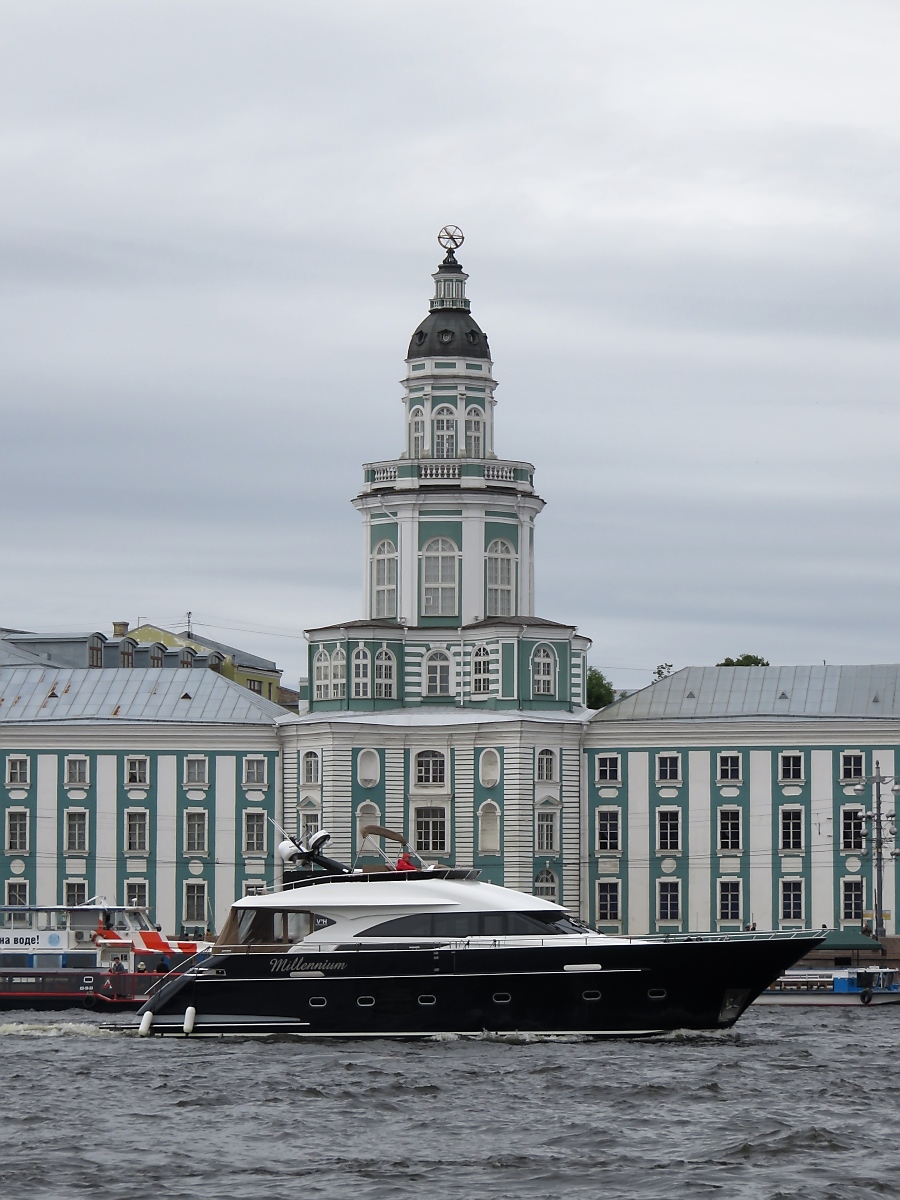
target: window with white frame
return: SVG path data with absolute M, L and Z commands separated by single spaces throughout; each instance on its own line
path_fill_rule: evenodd
M 74 756 L 66 758 L 65 785 L 85 786 L 89 783 L 88 768 L 88 761 L 86 757 Z
M 433 445 L 434 449 L 434 459 L 451 459 L 456 457 L 456 415 L 453 409 L 445 405 L 435 410 L 433 419 L 434 431 Z
M 185 759 L 184 775 L 185 785 L 189 787 L 205 787 L 208 783 L 208 765 L 206 757 L 194 756 Z
M 620 759 L 619 755 L 601 755 L 596 758 L 596 780 L 598 784 L 610 782 L 621 782 Z
M 304 844 L 308 844 L 308 839 L 320 830 L 320 814 L 318 810 L 314 809 L 305 809 L 300 811 L 300 829 L 301 839 Z
M 621 907 L 620 896 L 621 886 L 619 880 L 599 881 L 597 887 L 597 903 L 596 920 L 597 924 L 610 923 L 618 923 L 621 918 Z
M 860 851 L 864 850 L 865 824 L 864 809 L 855 807 L 846 807 L 841 810 L 841 849 L 848 851 Z
M 780 820 L 780 849 L 784 851 L 801 851 L 803 847 L 803 809 L 794 807 L 786 807 L 781 809 Z
M 128 757 L 125 761 L 125 777 L 127 786 L 147 786 L 149 775 L 148 761 L 146 757 Z
M 412 459 L 420 459 L 424 453 L 424 443 L 425 427 L 424 414 L 421 408 L 417 407 L 411 410 L 409 426 L 410 434 L 410 441 L 409 454 Z
M 491 689 L 490 676 L 490 653 L 486 647 L 482 646 L 475 649 L 472 659 L 473 669 L 473 679 L 472 690 L 475 695 L 484 695 L 489 693 Z
M 718 884 L 719 900 L 718 908 L 719 920 L 723 922 L 740 922 L 742 918 L 741 909 L 741 880 L 720 880 Z
M 370 695 L 370 673 L 371 659 L 368 650 L 358 647 L 352 654 L 353 694 L 354 699 L 367 699 Z
M 458 548 L 450 539 L 441 537 L 430 540 L 424 548 L 422 559 L 422 587 L 423 591 L 422 606 L 424 616 L 454 616 L 457 611 L 457 592 Z
M 264 854 L 266 850 L 266 815 L 262 812 L 249 810 L 244 812 L 243 819 L 243 850 L 245 854 Z
M 846 752 L 841 755 L 841 779 L 846 780 L 862 779 L 864 775 L 864 757 L 862 753 L 856 752 Z
M 318 785 L 319 781 L 319 760 L 318 755 L 314 752 L 310 751 L 303 754 L 303 782 L 307 785 Z
M 547 647 L 538 647 L 532 655 L 532 693 L 536 696 L 551 696 L 555 694 L 556 659 L 554 653 Z
M 87 898 L 87 882 L 84 880 L 65 880 L 63 889 L 64 893 L 64 905 L 68 907 L 72 907 L 86 904 Z
M 16 853 L 28 853 L 30 848 L 29 844 L 30 824 L 30 815 L 28 811 L 23 809 L 8 809 L 6 816 L 6 851 Z
M 494 749 L 484 749 L 479 756 L 479 779 L 482 786 L 489 789 L 497 786 L 501 776 L 501 762 L 499 752 Z
M 331 694 L 333 699 L 344 699 L 346 695 L 346 655 L 342 647 L 338 647 L 331 656 Z
M 718 757 L 718 777 L 719 781 L 740 781 L 741 777 L 741 763 L 740 754 L 720 753 Z
M 315 700 L 327 700 L 331 698 L 331 657 L 324 649 L 320 649 L 314 657 L 313 668 L 314 675 L 315 695 Z
M 373 618 L 394 618 L 397 613 L 397 551 L 394 542 L 390 540 L 383 540 L 376 546 L 373 556 Z
M 674 852 L 680 851 L 681 847 L 680 840 L 681 816 L 680 809 L 659 809 L 657 813 L 657 842 L 659 851 Z
M 482 458 L 484 454 L 484 424 L 481 411 L 476 407 L 467 409 L 465 424 L 465 432 L 466 454 L 468 458 Z
M 801 753 L 786 752 L 781 754 L 779 759 L 780 767 L 779 775 L 782 782 L 803 781 L 803 757 Z
M 426 696 L 447 696 L 451 695 L 450 678 L 450 673 L 451 664 L 449 655 L 443 651 L 433 651 L 428 656 L 425 663 Z
M 680 754 L 661 754 L 657 756 L 657 782 L 679 782 L 681 778 L 680 765 Z
M 535 837 L 535 850 L 537 854 L 555 854 L 558 849 L 558 812 L 554 809 L 546 810 L 536 812 Z
M 864 910 L 864 885 L 862 879 L 854 879 L 846 878 L 841 881 L 842 909 L 842 921 L 862 921 Z
M 146 881 L 142 880 L 126 880 L 125 885 L 125 903 L 127 907 L 146 908 L 148 904 L 148 886 Z
M 393 699 L 395 695 L 395 659 L 393 654 L 385 648 L 381 648 L 375 655 L 374 689 L 375 699 Z
M 681 921 L 680 909 L 681 885 L 679 880 L 665 880 L 658 883 L 658 921 Z
M 741 833 L 741 810 L 737 808 L 721 808 L 719 812 L 719 850 L 731 852 L 742 850 Z
M 128 854 L 142 854 L 148 851 L 148 835 L 149 815 L 146 810 L 140 810 L 130 809 L 125 812 L 125 849 Z
M 262 895 L 266 894 L 266 884 L 261 881 L 244 881 L 242 888 L 242 893 L 244 897 Z
M 478 845 L 480 854 L 487 855 L 499 854 L 501 849 L 500 828 L 500 809 L 496 803 L 488 801 L 481 806 L 478 813 Z
M 206 854 L 208 850 L 208 813 L 204 810 L 187 810 L 184 817 L 185 840 L 185 851 L 190 854 Z
M 620 808 L 605 807 L 597 809 L 597 851 L 603 853 L 619 853 L 621 849 L 621 812 Z
M 513 547 L 506 540 L 498 539 L 491 542 L 487 549 L 486 560 L 487 594 L 487 616 L 509 616 L 513 614 L 514 566 L 515 561 Z
M 244 761 L 244 785 L 248 787 L 266 787 L 267 775 L 267 761 L 265 757 L 247 757 Z
M 781 891 L 781 919 L 788 921 L 803 921 L 803 882 L 799 880 L 782 880 L 780 885 Z
M 10 756 L 7 758 L 6 781 L 8 787 L 29 787 L 29 761 L 28 757 Z
M 184 923 L 206 925 L 207 903 L 207 886 L 205 882 L 194 882 L 184 883 Z
M 558 882 L 556 874 L 548 868 L 544 868 L 535 876 L 534 894 L 550 901 L 556 901 L 558 894 Z
M 416 840 L 415 848 L 418 853 L 447 853 L 447 819 L 445 807 L 430 807 L 417 807 L 414 811 L 415 836 Z
M 20 880 L 8 880 L 5 886 L 5 904 L 13 906 L 23 906 L 28 905 L 29 886 L 28 881 Z
M 431 750 L 420 751 L 416 756 L 416 785 L 445 785 L 445 757 L 443 753 Z
M 555 757 L 554 752 L 550 749 L 541 749 L 536 756 L 536 777 L 537 781 L 552 782 L 555 778 Z
M 64 839 L 65 853 L 70 854 L 74 853 L 83 854 L 87 853 L 88 847 L 88 813 L 84 810 L 70 810 L 65 811 L 64 820 Z
M 250 691 L 260 695 L 263 693 L 263 681 L 258 679 L 248 678 L 247 681 L 247 687 Z

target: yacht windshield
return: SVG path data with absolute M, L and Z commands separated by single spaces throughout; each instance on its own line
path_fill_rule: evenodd
M 523 936 L 554 936 L 592 933 L 589 928 L 566 914 L 553 913 L 492 911 L 488 912 L 418 913 L 382 922 L 360 933 L 360 937 L 442 937 L 449 938 Z

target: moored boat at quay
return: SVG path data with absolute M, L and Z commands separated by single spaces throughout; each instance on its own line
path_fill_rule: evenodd
M 479 871 L 460 868 L 351 870 L 320 853 L 328 835 L 322 830 L 305 846 L 298 843 L 293 858 L 324 868 L 281 891 L 238 899 L 209 957 L 180 976 L 156 983 L 140 1016 L 141 1033 L 294 1034 L 310 1037 L 418 1037 L 445 1034 L 520 1033 L 550 1035 L 633 1036 L 678 1029 L 729 1028 L 770 982 L 821 942 L 822 933 L 809 931 L 632 938 L 598 935 L 549 900 L 478 881 Z M 403 838 L 377 826 L 376 835 Z
M 864 1007 L 876 1007 L 900 1003 L 900 970 L 889 968 L 870 966 L 849 969 L 789 970 L 764 990 L 755 1002 L 760 1005 Z

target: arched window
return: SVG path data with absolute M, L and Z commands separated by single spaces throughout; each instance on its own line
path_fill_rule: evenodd
M 538 752 L 537 759 L 537 764 L 536 777 L 538 781 L 553 781 L 555 777 L 555 756 L 553 751 L 548 749 L 544 749 Z
M 410 412 L 409 433 L 409 453 L 411 458 L 415 459 L 422 458 L 424 451 L 424 440 L 425 426 L 423 409 L 417 407 Z
M 325 650 L 321 649 L 316 653 L 314 661 L 315 700 L 330 700 L 331 692 L 331 658 Z
M 555 668 L 556 662 L 554 653 L 547 647 L 538 647 L 532 657 L 532 688 L 534 696 L 551 696 L 555 694 Z
M 448 459 L 456 457 L 456 415 L 453 409 L 443 405 L 434 412 L 434 457 L 440 459 Z
M 314 752 L 309 751 L 303 755 L 303 782 L 307 785 L 317 785 L 319 782 L 319 762 L 318 755 Z
M 346 695 L 346 656 L 343 648 L 339 647 L 332 653 L 331 664 L 331 673 L 332 699 L 343 699 Z
M 487 616 L 510 616 L 513 612 L 513 577 L 514 551 L 508 542 L 497 539 L 490 544 L 487 551 Z
M 558 883 L 557 878 L 553 871 L 545 869 L 538 873 L 535 879 L 534 894 L 550 901 L 556 901 L 558 892 Z
M 445 757 L 443 753 L 431 750 L 420 751 L 416 756 L 416 783 L 420 785 L 443 785 L 445 781 Z
M 474 694 L 478 695 L 490 693 L 490 654 L 487 647 L 477 647 L 473 654 L 473 660 L 472 689 Z
M 481 785 L 486 788 L 493 788 L 499 783 L 501 771 L 500 757 L 496 749 L 485 749 L 479 757 L 479 777 Z
M 480 807 L 478 815 L 478 848 L 480 854 L 499 854 L 501 849 L 500 828 L 500 809 L 494 802 L 488 801 Z
M 425 674 L 426 696 L 447 696 L 451 695 L 450 676 L 450 658 L 448 654 L 442 651 L 434 651 L 427 658 L 425 668 Z
M 353 698 L 370 698 L 370 671 L 371 661 L 369 652 L 363 648 L 357 648 L 352 654 Z
M 395 695 L 395 661 L 394 656 L 387 648 L 383 648 L 376 653 L 375 664 L 374 694 L 376 699 L 393 699 Z
M 466 414 L 465 431 L 466 455 L 471 458 L 482 458 L 484 454 L 484 424 L 481 411 L 477 408 L 469 408 Z
M 359 752 L 357 763 L 357 779 L 360 786 L 366 788 L 374 787 L 378 784 L 380 777 L 381 764 L 380 757 L 377 751 L 373 749 L 365 749 Z
M 365 839 L 362 830 L 369 825 L 381 825 L 381 815 L 378 806 L 371 802 L 365 802 L 357 808 L 357 853 L 364 853 L 373 854 L 377 853 L 377 841 L 372 838 Z
M 456 544 L 445 538 L 434 538 L 424 548 L 422 569 L 423 591 L 423 616 L 454 616 L 457 611 L 457 574 L 458 552 Z
M 373 617 L 395 617 L 397 613 L 397 551 L 393 542 L 385 539 L 376 546 L 373 556 Z

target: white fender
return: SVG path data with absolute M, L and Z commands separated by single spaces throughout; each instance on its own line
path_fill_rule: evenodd
M 193 1032 L 196 1015 L 196 1008 L 193 1006 L 188 1006 L 185 1011 L 183 1026 L 183 1031 L 185 1035 L 189 1035 Z
M 139 1029 L 139 1036 L 144 1037 L 152 1036 L 152 1030 L 154 1015 L 152 1011 L 144 1012 Z

